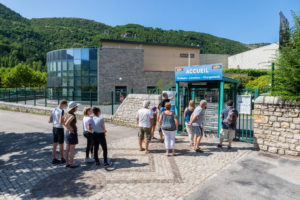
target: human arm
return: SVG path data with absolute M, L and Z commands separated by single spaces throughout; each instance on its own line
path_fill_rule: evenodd
M 176 130 L 178 127 L 178 123 L 179 125 L 178 120 L 176 116 L 175 114 L 174 117 L 175 122 L 176 126 Z
M 186 118 L 187 107 L 184 111 L 184 118 Z
M 49 118 L 48 123 L 52 123 L 53 121 L 53 119 L 52 114 Z
M 177 93 L 175 91 L 175 94 L 170 98 L 170 102 L 171 101 L 175 98 Z
M 105 125 L 103 122 L 102 128 L 104 132 L 105 136 L 107 131 Z
M 192 125 L 192 123 L 194 123 L 199 116 L 199 114 L 194 114 L 191 116 L 190 123 L 189 121 L 188 125 Z
M 70 124 L 75 117 L 73 116 L 72 116 L 69 118 L 68 119 L 65 124 L 65 126 L 67 129 L 67 131 L 68 129 L 71 135 L 72 133 L 73 135 L 74 131 L 70 126 Z

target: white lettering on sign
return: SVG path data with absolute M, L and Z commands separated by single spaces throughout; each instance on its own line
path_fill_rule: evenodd
M 209 73 L 208 70 L 208 68 L 199 68 L 197 69 L 190 69 L 185 72 L 188 74 L 194 74 L 205 73 Z

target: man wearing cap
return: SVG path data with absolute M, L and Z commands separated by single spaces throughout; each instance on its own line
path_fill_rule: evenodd
M 148 150 L 149 144 L 149 143 L 151 140 L 151 128 L 153 124 L 153 116 L 152 111 L 149 109 L 150 101 L 144 101 L 143 104 L 143 108 L 139 110 L 138 111 L 136 117 L 137 123 L 139 127 L 139 132 L 138 134 L 140 151 L 144 151 L 143 150 L 142 146 L 143 140 L 145 140 L 145 151 L 146 153 L 150 153 L 149 148 Z
M 64 115 L 64 109 L 65 109 L 67 105 L 67 101 L 65 100 L 61 100 L 58 107 L 54 108 L 51 113 L 51 115 L 49 119 L 49 123 L 53 123 L 53 138 L 52 157 L 52 164 L 66 163 L 64 162 L 66 162 L 64 158 L 64 124 L 65 120 Z M 56 152 L 57 146 L 59 143 L 60 157 L 60 162 L 56 157 Z

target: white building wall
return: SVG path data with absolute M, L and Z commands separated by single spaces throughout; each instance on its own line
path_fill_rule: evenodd
M 268 45 L 258 48 L 241 53 L 231 56 L 228 57 L 228 68 L 232 68 L 249 69 L 270 69 L 271 64 L 276 58 L 278 53 L 279 45 L 278 43 L 274 43 L 269 45 Z

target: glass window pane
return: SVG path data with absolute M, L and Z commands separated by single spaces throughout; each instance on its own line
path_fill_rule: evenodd
M 97 60 L 97 49 L 89 49 L 89 56 L 90 60 Z
M 81 86 L 84 87 L 88 87 L 89 85 L 89 78 L 88 77 L 86 78 L 83 77 L 81 81 Z
M 97 76 L 97 71 L 91 71 L 89 72 L 90 76 Z
M 81 60 L 81 49 L 75 49 L 73 50 L 74 54 L 74 60 L 77 60 L 75 59 L 80 60 Z
M 61 50 L 61 59 L 64 60 L 66 59 L 67 55 L 66 56 L 67 52 L 66 50 Z
M 89 60 L 89 49 L 81 49 L 81 59 L 84 60 Z
M 97 86 L 97 77 L 90 77 L 90 85 L 91 87 L 96 86 Z
M 68 61 L 64 60 L 62 62 L 62 69 L 63 71 L 67 71 L 67 62 Z
M 68 60 L 67 63 L 68 61 L 67 65 L 68 63 L 68 70 L 74 70 L 74 66 L 72 65 L 74 65 L 73 60 Z
M 62 85 L 63 87 L 67 87 L 68 86 L 67 82 L 68 84 L 68 78 L 67 77 L 63 77 L 62 80 Z
M 68 49 L 67 52 L 67 58 L 65 59 L 67 59 L 70 60 L 68 59 L 73 60 L 74 56 L 73 55 L 73 49 Z
M 75 87 L 81 87 L 81 78 L 77 76 L 77 77 L 74 78 Z
M 57 71 L 61 71 L 61 62 L 60 59 L 57 63 Z
M 88 67 L 86 66 L 82 66 L 81 69 L 81 75 L 84 76 L 89 76 L 89 74 Z
M 69 88 L 68 91 L 68 97 L 71 97 L 72 99 L 73 95 L 73 90 L 74 92 L 73 88 Z
M 55 60 L 52 64 L 52 71 L 56 71 L 56 63 Z
M 89 62 L 90 66 L 90 70 L 97 70 L 97 60 L 90 60 L 90 64 Z
M 67 88 L 63 88 L 62 91 L 62 96 L 65 97 L 67 96 Z
M 74 87 L 74 78 L 73 77 L 69 77 L 68 80 L 68 86 L 70 87 Z
M 67 71 L 63 71 L 62 73 L 62 77 L 67 77 L 68 76 Z

